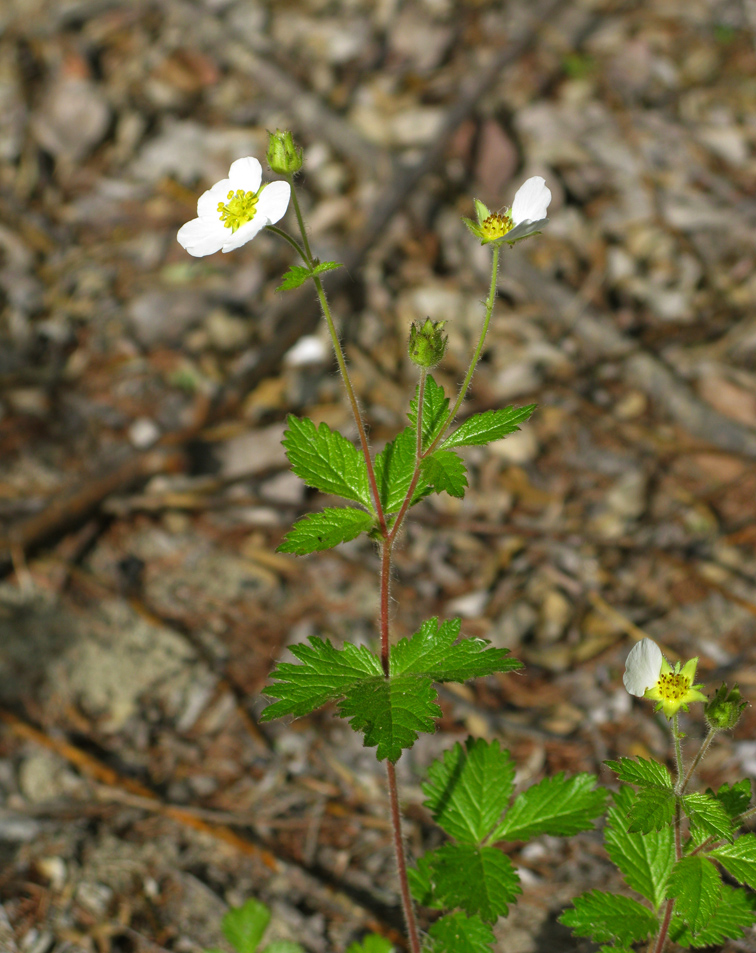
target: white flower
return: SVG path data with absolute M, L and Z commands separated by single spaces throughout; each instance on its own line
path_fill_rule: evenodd
M 511 209 L 511 216 L 514 226 L 506 236 L 506 241 L 518 240 L 538 231 L 546 225 L 548 221 L 546 213 L 552 197 L 551 192 L 545 183 L 545 179 L 540 176 L 535 176 L 528 179 L 516 193 Z
M 626 690 L 631 694 L 638 697 L 642 697 L 648 689 L 657 683 L 661 671 L 663 656 L 657 644 L 650 639 L 644 638 L 631 649 L 626 661 L 626 668 L 623 679 Z
M 254 238 L 263 228 L 280 220 L 286 211 L 290 197 L 290 186 L 287 182 L 277 181 L 261 185 L 262 169 L 259 161 L 252 156 L 235 160 L 231 165 L 228 178 L 221 180 L 199 198 L 197 207 L 198 217 L 182 226 L 177 235 L 178 242 L 194 257 L 203 257 L 221 250 L 225 253 L 234 250 Z
M 478 199 L 474 200 L 477 222 L 464 218 L 463 221 L 472 234 L 481 240 L 481 244 L 495 243 L 499 245 L 505 242 L 512 244 L 540 231 L 548 222 L 546 212 L 552 197 L 543 177 L 535 176 L 527 180 L 516 193 L 512 207 L 504 212 L 492 212 Z

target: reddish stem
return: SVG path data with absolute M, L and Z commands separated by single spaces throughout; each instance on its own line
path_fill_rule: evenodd
M 421 953 L 421 946 L 415 913 L 407 876 L 407 869 L 403 838 L 395 768 L 394 764 L 387 760 L 387 772 L 395 850 L 405 920 L 412 953 Z

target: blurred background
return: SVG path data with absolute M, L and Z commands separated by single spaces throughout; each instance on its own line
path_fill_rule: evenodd
M 411 852 L 437 842 L 418 783 L 430 759 L 467 733 L 501 740 L 514 754 L 523 786 L 553 771 L 593 771 L 613 782 L 601 760 L 621 754 L 668 757 L 666 725 L 621 688 L 625 655 L 643 633 L 656 638 L 671 659 L 698 655 L 706 690 L 737 678 L 746 697 L 756 698 L 756 274 L 756 4 L 751 0 L 466 0 L 5 0 L 0 12 L 0 798 L 0 947 L 8 953 L 193 953 L 217 944 L 224 905 L 256 895 L 274 908 L 273 936 L 297 940 L 313 953 L 340 950 L 367 929 L 401 929 L 381 766 L 332 712 L 260 729 L 261 692 L 275 660 L 307 635 L 371 642 L 375 635 L 377 559 L 368 541 L 302 560 L 274 553 L 293 519 L 326 503 L 291 475 L 279 444 L 287 412 L 305 414 L 355 436 L 311 293 L 275 294 L 292 253 L 267 233 L 232 254 L 192 260 L 175 241 L 177 228 L 196 214 L 196 199 L 242 155 L 264 156 L 268 129 L 290 128 L 307 153 L 300 186 L 315 253 L 349 265 L 325 278 L 376 447 L 402 429 L 415 372 L 405 353 L 408 326 L 415 319 L 447 320 L 451 346 L 436 376 L 450 391 L 460 382 L 483 315 L 490 257 L 460 224 L 476 196 L 494 208 L 506 206 L 527 176 L 543 174 L 554 196 L 545 234 L 504 251 L 492 332 L 464 412 L 538 401 L 538 410 L 520 434 L 466 454 L 473 490 L 464 502 L 437 496 L 416 509 L 396 555 L 394 633 L 398 639 L 431 614 L 463 616 L 463 631 L 512 649 L 527 670 L 442 692 L 443 720 L 400 761 Z M 508 848 L 524 882 L 524 897 L 498 929 L 500 953 L 588 950 L 555 922 L 570 896 L 612 879 L 598 833 Z M 702 769 L 705 785 L 756 774 L 755 709 L 750 709 L 734 734 L 718 742 Z M 699 708 L 683 721 L 692 741 L 703 735 Z

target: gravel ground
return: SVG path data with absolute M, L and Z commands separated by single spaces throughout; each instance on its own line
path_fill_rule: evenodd
M 623 659 L 641 633 L 657 638 L 672 658 L 698 655 L 706 689 L 737 678 L 746 697 L 756 698 L 756 6 L 752 0 L 565 0 L 548 4 L 510 0 L 6 0 L 0 12 L 0 514 L 0 947 L 4 953 L 194 953 L 219 944 L 219 920 L 226 906 L 254 895 L 272 906 L 272 937 L 296 939 L 311 953 L 340 951 L 367 929 L 401 929 L 382 768 L 328 710 L 291 724 L 258 725 L 262 691 L 274 661 L 309 634 L 370 641 L 375 636 L 377 556 L 368 541 L 300 561 L 273 552 L 295 517 L 326 503 L 291 476 L 279 444 L 287 412 L 309 415 L 355 436 L 311 295 L 275 294 L 290 251 L 268 233 L 233 254 L 192 260 L 175 241 L 176 229 L 195 214 L 196 199 L 241 155 L 264 155 L 268 129 L 290 127 L 307 150 L 301 192 L 317 255 L 349 264 L 326 279 L 376 446 L 399 431 L 414 376 L 404 352 L 409 323 L 427 315 L 449 321 L 450 351 L 437 376 L 450 390 L 460 380 L 481 319 L 489 258 L 460 224 L 476 196 L 497 209 L 529 175 L 544 175 L 555 196 L 545 234 L 505 252 L 489 342 L 466 411 L 538 402 L 523 432 L 467 457 L 473 488 L 464 502 L 437 496 L 414 511 L 396 560 L 394 636 L 408 635 L 428 615 L 462 615 L 465 632 L 513 649 L 527 670 L 442 693 L 443 720 L 399 762 L 411 852 L 436 841 L 418 784 L 428 762 L 465 733 L 503 740 L 519 764 L 519 785 L 558 770 L 598 772 L 610 784 L 603 760 L 620 754 L 669 757 L 665 728 L 621 688 Z M 598 832 L 510 849 L 526 890 L 498 931 L 500 953 L 587 952 L 555 919 L 574 894 L 613 879 Z M 756 775 L 755 708 L 703 764 L 704 786 Z M 703 727 L 692 713 L 684 728 L 695 741 Z M 756 950 L 754 935 L 727 950 Z M 308 335 L 307 359 L 291 345 Z

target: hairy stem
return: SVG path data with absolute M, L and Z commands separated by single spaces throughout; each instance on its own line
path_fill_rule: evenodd
M 700 763 L 707 752 L 708 748 L 717 732 L 716 728 L 710 728 L 709 731 L 693 761 L 687 771 L 684 777 L 679 791 L 680 795 L 684 794 L 695 770 Z
M 486 303 L 485 317 L 479 339 L 466 375 L 455 402 L 437 436 L 426 452 L 426 456 L 433 452 L 456 417 L 463 402 L 480 358 L 485 342 L 496 298 L 496 288 L 500 250 L 499 245 L 493 245 L 492 268 L 489 293 Z
M 651 942 L 648 948 L 648 953 L 662 953 L 665 945 L 670 924 L 674 903 L 674 898 L 666 900 L 664 916 L 659 933 Z
M 674 828 L 675 851 L 676 861 L 680 860 L 682 856 L 682 847 L 681 824 L 682 820 L 681 799 L 682 793 L 691 773 L 684 775 L 684 770 L 677 713 L 674 713 L 672 721 L 672 732 L 675 748 L 677 775 L 675 789 L 675 805 Z M 663 920 L 657 935 L 651 942 L 648 948 L 648 953 L 662 953 L 666 943 L 674 905 L 674 898 L 669 898 L 666 902 Z
M 395 852 L 399 877 L 402 902 L 410 946 L 411 953 L 421 953 L 421 947 L 416 917 L 407 876 L 407 869 L 403 838 L 395 768 L 394 763 L 386 761 Z
M 316 290 L 327 325 L 336 358 L 358 431 L 360 442 L 366 465 L 369 483 L 375 511 L 383 538 L 387 537 L 387 526 L 378 488 L 371 451 L 364 422 L 352 384 L 342 346 L 337 333 L 330 308 L 320 277 L 316 275 L 313 279 Z M 311 269 L 314 263 L 304 222 L 293 181 L 293 175 L 289 175 L 292 202 L 302 238 L 304 252 L 302 257 Z

